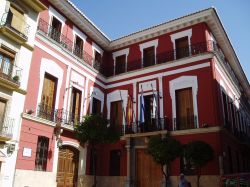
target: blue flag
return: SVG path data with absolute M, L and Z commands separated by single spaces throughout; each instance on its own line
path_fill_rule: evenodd
M 141 89 L 140 104 L 140 123 L 144 123 L 145 121 L 144 113 L 145 109 L 144 106 L 145 106 L 144 102 L 144 98 L 142 89 Z

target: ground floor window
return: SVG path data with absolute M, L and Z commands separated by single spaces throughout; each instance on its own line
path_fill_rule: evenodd
M 48 150 L 49 144 L 49 138 L 43 136 L 39 136 L 38 138 L 36 154 L 35 166 L 35 170 L 42 171 L 46 171 L 47 165 Z

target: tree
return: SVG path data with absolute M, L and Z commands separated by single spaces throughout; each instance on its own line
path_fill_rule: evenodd
M 96 176 L 96 167 L 95 163 L 96 157 L 96 147 L 98 144 L 107 143 L 113 143 L 119 140 L 119 134 L 113 127 L 109 127 L 107 119 L 104 118 L 98 114 L 92 114 L 94 115 L 89 115 L 85 116 L 83 122 L 75 127 L 76 138 L 83 144 L 88 143 L 88 144 L 91 149 L 92 154 L 91 154 L 93 162 L 94 182 L 93 187 L 96 187 L 97 183 Z
M 150 138 L 147 150 L 148 152 L 153 158 L 155 162 L 161 165 L 161 169 L 163 174 L 165 178 L 166 184 L 165 183 L 166 187 L 167 187 L 167 183 L 170 173 L 170 163 L 174 160 L 181 155 L 182 150 L 182 146 L 181 143 L 169 136 L 162 138 L 158 136 L 156 136 Z M 164 165 L 166 165 L 166 171 L 164 171 Z
M 191 162 L 195 167 L 196 168 L 197 180 L 197 187 L 201 186 L 200 185 L 201 168 L 210 161 L 213 157 L 213 151 L 212 147 L 208 144 L 202 141 L 192 141 L 185 146 L 184 153 L 185 158 Z

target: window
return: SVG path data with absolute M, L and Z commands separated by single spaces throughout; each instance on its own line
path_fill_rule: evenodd
M 122 128 L 123 120 L 123 112 L 122 101 L 114 101 L 116 102 L 111 102 L 110 120 L 110 124 L 116 128 L 119 129 L 121 126 Z
M 101 101 L 93 97 L 92 102 L 92 114 L 101 114 Z
M 13 64 L 15 56 L 15 54 L 11 53 L 9 50 L 2 47 L 0 49 L 0 71 L 1 77 L 8 79 L 11 79 L 12 78 L 13 68 Z
M 117 75 L 125 72 L 126 70 L 125 71 L 126 67 L 126 55 L 123 55 L 116 57 L 115 64 L 115 75 Z
M 42 171 L 46 171 L 47 165 L 48 150 L 49 142 L 49 138 L 43 136 L 39 136 L 38 138 L 36 154 L 35 166 L 35 170 Z
M 143 49 L 143 67 L 146 67 L 151 66 L 155 64 L 155 47 L 153 47 L 155 46 Z
M 188 36 L 184 37 L 183 37 L 175 40 L 176 52 L 176 59 L 184 58 L 185 57 L 189 56 L 189 47 L 188 40 Z
M 81 101 L 81 91 L 75 88 L 72 88 L 71 101 L 70 107 L 71 121 L 74 122 L 79 122 L 80 118 Z
M 110 153 L 109 171 L 110 176 L 120 176 L 120 163 L 121 151 L 119 150 L 111 150 Z
M 98 69 L 99 71 L 100 67 L 102 61 L 102 57 L 100 53 L 96 51 L 95 52 L 95 56 L 93 66 L 97 71 Z
M 187 88 L 178 90 L 175 91 L 176 97 L 176 121 L 177 129 L 179 130 L 190 129 L 195 128 L 195 121 L 193 105 L 192 88 Z
M 61 32 L 62 24 L 59 20 L 54 17 L 52 17 L 52 19 L 50 31 L 50 37 L 55 40 L 55 41 L 60 42 L 60 38 Z
M 0 130 L 2 130 L 4 124 L 4 120 L 6 109 L 6 104 L 7 104 L 6 100 L 0 99 L 0 123 L 1 127 L 0 125 Z
M 41 117 L 49 120 L 53 120 L 54 115 L 55 103 L 56 94 L 57 82 L 57 78 L 54 77 L 46 73 L 44 78 L 42 94 L 41 99 L 41 103 L 39 107 L 39 117 Z
M 74 53 L 74 54 L 80 58 L 83 58 L 83 46 L 84 42 L 83 41 L 80 37 L 76 35 L 75 38 Z

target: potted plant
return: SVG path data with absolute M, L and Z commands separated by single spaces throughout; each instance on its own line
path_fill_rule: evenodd
M 18 75 L 15 75 L 13 78 L 13 79 L 15 82 L 19 82 L 20 78 Z

